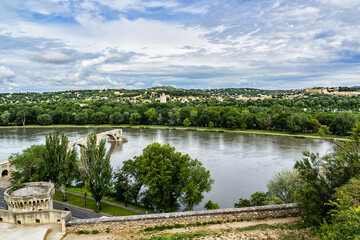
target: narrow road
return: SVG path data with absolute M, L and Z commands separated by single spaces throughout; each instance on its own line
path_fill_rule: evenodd
M 97 213 L 91 210 L 79 207 L 65 203 L 57 201 L 53 201 L 53 205 L 54 209 L 63 210 L 65 209 L 65 207 L 70 211 L 71 211 L 73 219 L 80 219 L 93 218 L 97 218 L 105 216 L 111 216 L 107 214 L 105 214 Z
M 4 195 L 5 189 L 0 188 L 0 209 L 5 209 L 6 211 L 6 204 L 4 200 Z
M 104 203 L 117 207 L 125 209 L 139 214 L 145 214 L 145 211 L 144 211 L 130 207 L 125 207 L 127 206 L 122 205 L 109 201 L 105 200 L 101 200 L 102 203 Z M 86 197 L 83 194 L 79 193 L 72 192 L 70 191 L 66 191 L 66 193 L 82 197 Z M 87 196 L 87 198 L 94 200 L 94 198 L 90 196 Z

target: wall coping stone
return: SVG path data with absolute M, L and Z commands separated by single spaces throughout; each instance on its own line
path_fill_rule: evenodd
M 274 211 L 289 209 L 293 209 L 297 208 L 295 204 L 280 204 L 276 205 L 272 205 L 251 207 L 237 208 L 230 208 L 214 210 L 189 211 L 183 212 L 163 213 L 143 215 L 122 216 L 116 217 L 105 217 L 85 219 L 78 219 L 67 222 L 66 226 L 71 226 L 87 224 L 97 224 L 113 222 L 139 221 L 144 220 L 168 219 L 171 218 L 179 218 L 199 216 L 206 216 L 226 214 L 232 214 L 248 212 Z

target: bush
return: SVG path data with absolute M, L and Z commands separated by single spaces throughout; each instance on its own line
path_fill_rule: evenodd
M 250 200 L 241 198 L 239 199 L 239 203 L 235 203 L 234 206 L 236 208 L 248 207 L 252 206 Z
M 218 203 L 212 202 L 210 199 L 204 206 L 205 209 L 208 210 L 220 209 L 220 205 L 219 207 Z
M 348 183 L 343 186 L 338 188 L 333 196 L 334 201 L 330 201 L 330 205 L 334 205 L 335 209 L 331 211 L 331 217 L 329 222 L 324 221 L 323 223 L 317 232 L 319 239 L 360 239 L 360 180 L 356 179 L 351 179 Z
M 89 231 L 84 230 L 80 230 L 76 232 L 76 234 L 80 235 L 83 234 L 87 234 L 85 235 L 89 234 Z
M 270 194 L 280 199 L 285 203 L 291 203 L 295 202 L 294 194 L 297 187 L 301 186 L 299 182 L 300 180 L 297 172 L 298 171 L 286 169 L 278 173 L 276 173 L 272 179 L 268 181 L 267 186 L 268 190 Z
M 251 196 L 250 200 L 241 198 L 239 199 L 239 203 L 235 203 L 234 206 L 234 207 L 238 208 L 245 207 L 258 206 L 271 205 L 275 204 L 271 197 L 270 193 L 268 192 L 264 192 L 258 191 L 251 195 Z
M 311 153 L 307 151 L 304 152 L 304 158 L 296 163 L 294 167 L 298 171 L 301 184 L 295 192 L 295 197 L 306 218 L 314 220 L 314 223 L 319 224 L 329 217 L 328 212 L 335 207 L 329 204 L 329 201 L 335 192 L 336 188 L 343 186 L 345 184 L 352 178 L 360 175 L 360 154 L 360 124 L 356 124 L 351 137 L 354 141 L 350 141 L 343 143 L 337 143 L 332 153 L 320 158 L 319 154 Z

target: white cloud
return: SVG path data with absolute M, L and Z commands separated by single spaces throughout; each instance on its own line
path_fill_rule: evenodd
M 46 52 L 42 54 L 37 56 L 36 55 L 36 60 L 40 62 L 51 63 L 56 64 L 60 64 L 67 63 L 73 61 L 73 58 L 60 52 Z
M 14 72 L 8 68 L 4 66 L 0 66 L 0 79 L 7 79 L 11 78 L 15 76 Z
M 0 3 L 0 35 L 12 39 L 8 45 L 16 49 L 0 48 L 0 76 L 5 73 L 4 66 L 8 71 L 7 76 L 12 79 L 9 83 L 18 84 L 18 79 L 22 79 L 22 83 L 30 87 L 34 85 L 54 89 L 60 86 L 66 88 L 128 87 L 142 87 L 162 84 L 182 86 L 241 86 L 245 84 L 269 87 L 280 86 L 290 86 L 293 80 L 309 84 L 309 79 L 321 81 L 329 78 L 329 84 L 339 85 L 338 77 L 343 77 L 350 84 L 356 75 L 353 70 L 357 65 L 359 60 L 360 18 L 359 1 L 318 0 L 314 1 L 245 1 L 240 3 L 236 1 L 200 1 L 194 4 L 186 4 L 181 1 L 102 0 L 62 1 L 29 0 L 24 3 L 23 10 L 45 15 L 49 21 L 25 18 L 14 10 L 21 1 L 14 0 L 8 3 Z M 192 14 L 197 16 L 193 19 L 187 16 Z M 31 62 L 35 58 L 38 62 Z

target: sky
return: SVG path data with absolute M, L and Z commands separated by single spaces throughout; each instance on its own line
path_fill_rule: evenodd
M 247 87 L 265 89 L 288 89 L 321 86 L 360 86 L 360 0 L 166 0 L 0 0 L 0 92 L 37 91 L 54 91 L 80 89 L 129 89 L 144 88 L 167 85 L 183 88 L 203 88 Z

